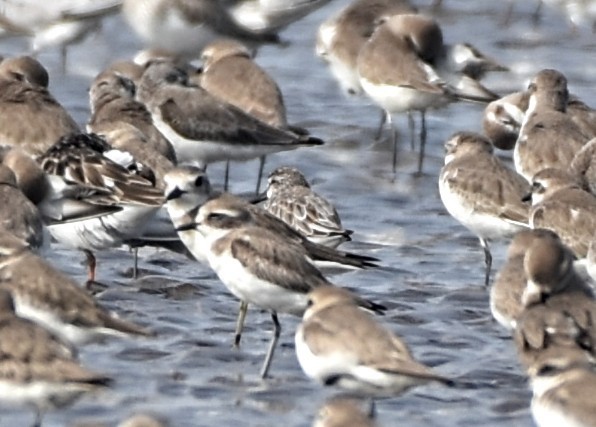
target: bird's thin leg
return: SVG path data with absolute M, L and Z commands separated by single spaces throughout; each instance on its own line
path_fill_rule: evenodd
M 389 125 L 391 134 L 391 140 L 393 148 L 392 163 L 392 171 L 395 175 L 396 172 L 397 160 L 397 132 L 395 128 L 394 123 L 390 114 L 388 112 L 387 114 L 387 121 Z
M 418 174 L 422 173 L 423 164 L 425 153 L 425 148 L 427 136 L 426 123 L 425 114 L 425 110 L 421 110 L 421 122 L 420 145 L 420 149 L 418 163 Z
M 225 171 L 224 184 L 224 191 L 228 191 L 229 174 L 230 166 L 230 160 L 227 160 L 226 163 Z
M 259 195 L 260 193 L 260 187 L 265 164 L 266 160 L 266 156 L 261 156 L 259 159 L 260 163 L 259 164 L 259 169 L 255 195 Z
M 534 25 L 536 25 L 539 23 L 541 15 L 543 3 L 543 0 L 538 0 L 538 3 L 534 12 L 532 16 L 532 20 Z
M 132 277 L 133 279 L 137 279 L 138 277 L 138 247 L 134 246 L 136 247 L 131 248 L 133 253 L 133 268 Z
M 514 0 L 508 0 L 508 5 L 505 13 L 501 21 L 501 25 L 505 27 L 507 27 L 510 25 L 513 13 L 514 5 Z
M 240 344 L 243 327 L 248 307 L 248 303 L 242 300 L 241 302 L 237 318 L 235 334 L 234 341 L 234 347 L 238 348 Z
M 83 249 L 83 251 L 86 257 L 87 262 L 88 274 L 88 283 L 91 282 L 95 282 L 96 274 L 96 259 L 94 255 L 91 251 L 87 249 Z
M 386 122 L 389 115 L 389 113 L 384 110 L 381 110 L 381 116 L 379 125 L 375 136 L 375 140 L 378 141 L 381 139 L 384 127 Z
M 491 256 L 488 240 L 479 237 L 480 243 L 484 251 L 485 259 L 486 270 L 485 271 L 485 286 L 489 286 L 491 267 L 492 269 L 492 254 Z
M 262 367 L 261 372 L 261 378 L 265 379 L 268 375 L 268 372 L 270 367 L 273 356 L 281 331 L 281 327 L 279 322 L 277 316 L 276 312 L 271 311 L 271 317 L 273 321 L 274 325 L 274 329 L 273 336 L 270 342 L 269 348 Z
M 408 111 L 407 115 L 408 117 L 408 126 L 410 133 L 410 142 L 411 146 L 410 147 L 413 152 L 415 150 L 416 140 L 416 126 L 414 117 L 412 111 Z
M 41 427 L 43 414 L 42 410 L 38 408 L 36 408 L 36 415 L 34 423 L 32 426 L 33 427 Z

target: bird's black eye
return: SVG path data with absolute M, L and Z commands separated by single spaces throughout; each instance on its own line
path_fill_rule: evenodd
M 204 177 L 201 175 L 197 177 L 194 184 L 196 188 L 197 187 L 201 187 L 202 186 L 204 181 Z
M 208 219 L 214 221 L 218 221 L 226 218 L 226 215 L 222 213 L 214 212 L 216 213 L 211 213 L 208 215 Z
M 545 364 L 547 365 L 543 365 L 537 372 L 537 375 L 549 375 L 559 370 L 554 366 L 549 364 Z
M 310 297 L 307 301 L 307 307 L 310 307 L 314 305 L 314 303 L 312 299 Z

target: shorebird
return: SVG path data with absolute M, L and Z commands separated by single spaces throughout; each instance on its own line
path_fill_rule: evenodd
M 111 379 L 107 376 L 90 371 L 79 364 L 75 350 L 71 347 L 38 325 L 16 316 L 11 294 L 5 289 L 0 289 L 0 402 L 9 405 L 27 405 L 35 408 L 36 413 L 35 426 L 40 426 L 44 412 L 69 405 L 84 394 L 100 390 L 111 383 Z
M 241 300 L 234 343 L 238 346 L 248 303 L 270 311 L 275 330 L 261 371 L 261 378 L 267 376 L 281 328 L 276 313 L 302 314 L 306 307 L 306 294 L 315 287 L 332 286 L 322 275 L 312 261 L 311 256 L 299 239 L 292 239 L 270 227 L 262 226 L 249 208 L 258 209 L 247 203 L 243 204 L 224 196 L 209 201 L 199 208 L 194 221 L 177 228 L 182 231 L 194 230 L 199 242 L 188 248 L 193 254 L 197 251 L 205 251 L 209 265 L 232 294 Z M 381 311 L 382 306 L 360 299 L 360 305 Z
M 526 91 L 512 93 L 490 103 L 486 106 L 483 117 L 483 130 L 486 136 L 490 139 L 494 146 L 502 150 L 512 150 L 515 146 L 517 140 L 523 123 L 526 111 L 528 107 L 529 93 Z
M 491 288 L 490 297 L 490 307 L 492 315 L 501 325 L 511 331 L 516 328 L 518 318 L 524 309 L 522 301 L 522 296 L 526 288 L 527 280 L 524 269 L 524 258 L 527 251 L 535 240 L 541 238 L 546 235 L 550 235 L 554 238 L 558 239 L 555 233 L 549 230 L 541 229 L 528 229 L 517 232 L 513 238 L 507 250 L 507 259 L 496 276 Z
M 318 411 L 312 427 L 376 427 L 375 416 L 375 407 L 373 401 L 364 401 L 355 397 L 337 396 L 326 401 L 325 403 Z
M 101 133 L 108 129 L 113 132 L 123 124 L 132 126 L 139 130 L 145 137 L 145 144 L 174 164 L 176 163 L 176 156 L 172 146 L 155 127 L 150 113 L 144 105 L 135 99 L 136 89 L 135 83 L 121 72 L 110 69 L 99 74 L 92 83 L 89 91 L 91 115 L 86 127 L 89 132 Z
M 135 162 L 131 155 L 111 148 L 105 141 L 96 135 L 80 133 L 62 138 L 38 159 L 44 171 L 50 175 L 57 175 L 52 180 L 53 185 L 67 187 L 62 189 L 55 187 L 51 190 L 56 194 L 48 198 L 40 208 L 49 231 L 56 240 L 84 252 L 88 261 L 89 282 L 94 282 L 96 261 L 92 251 L 119 246 L 128 240 L 139 236 L 147 223 L 163 203 L 162 190 L 154 186 L 150 170 Z M 68 185 L 75 185 L 75 190 L 68 191 Z
M 327 200 L 313 191 L 305 177 L 296 167 L 279 167 L 270 173 L 268 180 L 268 186 L 266 192 L 255 201 L 265 200 L 263 207 L 266 211 L 282 220 L 313 242 L 332 247 L 336 247 L 343 242 L 350 241 L 353 231 L 344 229 L 335 207 Z
M 172 223 L 181 241 L 195 259 L 204 265 L 208 265 L 206 241 L 194 229 L 188 230 L 183 230 L 179 228 L 194 221 L 200 207 L 212 197 L 214 196 L 211 187 L 209 179 L 204 169 L 194 166 L 187 165 L 177 167 L 168 172 L 164 178 L 166 207 Z
M 210 201 L 221 206 L 222 210 L 232 212 L 236 216 L 244 218 L 252 224 L 271 231 L 281 236 L 287 241 L 303 246 L 311 260 L 318 263 L 331 263 L 345 267 L 364 268 L 377 267 L 378 258 L 342 251 L 312 242 L 278 218 L 270 214 L 263 209 L 228 193 L 212 196 Z M 175 211 L 177 217 L 183 212 L 189 212 L 195 215 L 205 201 L 201 189 L 198 196 L 192 191 L 183 190 L 183 188 L 192 188 L 192 173 L 185 178 L 183 173 L 177 179 L 178 184 L 169 186 L 173 189 L 174 196 L 170 199 L 176 199 L 181 196 L 183 197 L 181 204 Z M 195 233 L 196 237 L 194 243 L 188 248 L 198 260 L 205 259 L 205 247 L 201 244 L 205 241 L 199 239 L 199 235 Z M 199 200 L 192 210 L 184 210 L 181 206 L 189 206 L 193 196 Z M 188 229 L 192 230 L 192 223 L 187 223 Z M 178 231 L 184 231 L 185 226 L 178 227 Z M 173 218 L 174 222 L 181 221 Z M 185 179 L 188 184 L 183 184 Z M 177 187 L 183 191 L 178 190 Z
M 573 266 L 574 255 L 570 248 L 565 245 L 563 241 L 552 234 L 545 233 L 536 237 L 529 247 L 524 257 L 524 269 L 527 279 L 527 284 L 522 297 L 522 304 L 527 307 L 532 305 L 545 303 L 557 295 L 570 295 L 576 293 L 580 296 L 585 297 L 595 302 L 592 288 L 578 275 Z
M 210 44 L 203 49 L 201 56 L 203 63 L 202 72 L 196 75 L 196 79 L 199 85 L 220 100 L 234 106 L 255 118 L 275 128 L 292 130 L 301 135 L 307 135 L 308 131 L 288 125 L 285 106 L 281 90 L 271 76 L 252 59 L 252 53 L 245 45 L 232 40 L 220 39 Z M 261 157 L 256 192 L 258 194 L 266 157 Z M 226 189 L 227 187 L 229 161 L 226 170 Z
M 142 77 L 137 96 L 145 104 L 152 115 L 155 125 L 174 147 L 179 162 L 195 162 L 201 167 L 213 162 L 227 160 L 246 160 L 281 151 L 289 150 L 305 146 L 320 145 L 324 142 L 316 138 L 298 135 L 288 130 L 272 127 L 250 116 L 233 106 L 220 101 L 205 90 L 189 83 L 187 73 L 168 62 L 160 62 L 149 65 Z
M 574 269 L 572 252 L 553 234 L 544 233 L 535 237 L 528 248 L 523 260 L 524 274 L 527 281 L 521 299 L 524 309 L 517 319 L 515 334 L 520 359 L 525 366 L 529 366 L 546 351 L 554 351 L 558 348 L 586 357 L 594 357 L 596 353 L 596 333 L 592 320 L 596 315 L 596 302 L 592 288 Z
M 56 269 L 42 258 L 30 251 L 26 243 L 5 231 L 0 231 L 0 287 L 11 292 L 18 315 L 40 324 L 64 340 L 76 345 L 97 341 L 109 336 L 150 336 L 151 332 L 130 322 L 120 319 L 97 303 L 89 293 L 68 276 Z
M 562 352 L 556 355 L 549 355 L 538 360 L 530 369 L 529 373 L 532 392 L 531 411 L 537 427 L 561 426 L 592 427 L 596 419 L 596 407 L 593 401 L 593 397 L 596 392 L 596 369 L 593 362 L 576 357 L 572 354 Z
M 44 242 L 44 233 L 42 216 L 36 207 L 18 187 L 16 177 L 13 171 L 6 165 L 0 163 L 0 228 L 13 234 L 17 237 L 23 240 L 32 248 L 36 249 L 41 248 Z
M 343 289 L 331 287 L 320 287 L 309 292 L 308 297 L 308 307 L 304 313 L 303 320 L 296 332 L 295 341 L 297 358 L 306 375 L 325 385 L 333 385 L 367 395 L 376 396 L 394 396 L 414 386 L 434 381 L 452 386 L 452 381 L 436 373 L 428 367 L 416 361 L 407 346 L 393 333 L 379 324 L 370 314 L 363 311 L 351 293 Z
M 397 113 L 417 111 L 421 112 L 420 150 L 418 164 L 418 173 L 422 170 L 427 131 L 426 130 L 425 113 L 427 109 L 440 107 L 457 100 L 468 100 L 480 102 L 489 102 L 497 98 L 495 94 L 482 90 L 477 85 L 468 93 L 453 86 L 439 74 L 438 68 L 433 65 L 440 56 L 444 49 L 442 32 L 437 22 L 430 18 L 416 14 L 397 14 L 384 19 L 361 49 L 358 58 L 358 71 L 362 87 L 367 95 L 384 110 L 387 123 L 391 125 L 391 139 L 393 147 L 393 172 L 396 168 L 397 138 L 393 127 L 391 115 Z M 453 76 L 446 76 L 450 81 L 455 82 Z M 470 83 L 475 81 L 468 77 Z M 467 85 L 465 81 L 457 80 Z
M 329 64 L 330 70 L 344 92 L 354 95 L 362 94 L 363 90 L 361 86 L 357 68 L 358 55 L 361 49 L 373 33 L 379 19 L 383 17 L 401 13 L 415 13 L 416 9 L 406 0 L 356 0 L 340 11 L 337 15 L 330 18 L 320 25 L 317 33 L 316 54 Z
M 233 0 L 226 4 L 230 16 L 241 26 L 252 31 L 259 33 L 266 33 L 277 32 L 310 13 L 327 4 L 331 0 L 277 0 L 273 1 L 267 0 Z
M 542 169 L 551 168 L 567 169 L 576 154 L 589 139 L 574 122 L 570 114 L 566 114 L 568 100 L 567 79 L 557 70 L 545 69 L 536 74 L 528 88 L 529 98 L 528 108 L 514 149 L 514 161 L 516 170 L 529 181 Z
M 577 152 L 568 168 L 569 172 L 585 190 L 596 196 L 596 138 L 593 138 L 587 143 Z
M 531 191 L 524 199 L 531 200 L 532 206 L 529 216 L 529 223 L 532 228 L 544 228 L 552 230 L 559 235 L 563 243 L 570 247 L 578 258 L 586 258 L 589 244 L 595 235 L 596 225 L 596 199 L 593 195 L 582 189 L 577 181 L 568 173 L 562 170 L 547 168 L 533 176 Z
M 162 49 L 175 53 L 189 56 L 196 55 L 210 42 L 219 37 L 232 38 L 256 44 L 269 43 L 278 43 L 279 39 L 275 32 L 258 32 L 243 27 L 236 22 L 223 2 L 206 0 L 187 1 L 177 0 L 123 0 L 122 14 L 130 26 L 144 43 L 150 47 Z
M 511 235 L 527 226 L 529 206 L 521 201 L 530 189 L 527 182 L 514 171 L 509 169 L 494 155 L 492 143 L 482 135 L 469 132 L 458 132 L 445 143 L 446 152 L 445 165 L 441 171 L 439 179 L 439 189 L 442 202 L 450 215 L 474 233 L 479 239 L 485 255 L 485 286 L 489 284 L 492 261 L 489 245 L 489 239 L 505 237 Z
M 48 81 L 47 72 L 39 62 L 30 57 L 7 58 L 0 63 L 0 139 L 5 146 L 17 146 L 36 156 L 41 154 L 61 137 L 68 134 L 79 131 L 78 126 L 69 114 L 54 98 L 49 92 L 47 88 Z
M 36 54 L 49 47 L 59 46 L 62 54 L 62 69 L 66 70 L 66 50 L 69 45 L 80 41 L 91 32 L 99 29 L 102 20 L 106 15 L 118 13 L 122 0 L 59 0 L 41 3 L 34 0 L 4 1 L 0 13 L 0 28 L 4 29 L 7 33 L 30 38 L 31 53 Z

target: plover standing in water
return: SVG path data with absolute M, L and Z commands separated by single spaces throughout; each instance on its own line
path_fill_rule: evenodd
M 358 57 L 358 71 L 362 87 L 367 95 L 385 111 L 386 120 L 391 126 L 391 140 L 393 144 L 393 172 L 396 166 L 396 135 L 392 123 L 391 115 L 397 113 L 421 111 L 420 152 L 418 162 L 418 172 L 421 173 L 427 133 L 425 117 L 425 112 L 430 108 L 436 108 L 457 100 L 465 99 L 477 101 L 489 102 L 496 98 L 493 93 L 488 97 L 476 91 L 467 94 L 450 85 L 432 65 L 442 53 L 444 48 L 442 32 L 437 22 L 430 18 L 415 14 L 397 14 L 384 19 L 377 27 L 372 35 L 362 48 Z
M 285 106 L 281 90 L 271 76 L 252 59 L 252 55 L 249 49 L 239 42 L 224 39 L 215 41 L 204 48 L 201 57 L 203 64 L 202 71 L 197 76 L 198 83 L 212 95 L 224 102 L 233 105 L 246 113 L 271 126 L 276 128 L 293 130 L 302 135 L 309 134 L 306 130 L 293 127 L 288 125 Z M 259 191 L 265 161 L 265 157 L 261 157 L 257 185 L 257 194 Z M 226 185 L 228 180 L 229 162 L 226 168 Z
M 272 127 L 250 116 L 229 104 L 220 101 L 205 90 L 189 83 L 187 74 L 169 62 L 152 63 L 145 71 L 139 86 L 138 97 L 147 107 L 152 115 L 155 125 L 174 147 L 179 162 L 193 162 L 203 166 L 216 161 L 233 160 L 247 160 L 265 155 L 306 146 L 320 145 L 324 142 L 316 138 L 298 135 L 288 130 Z
M 415 360 L 407 346 L 393 333 L 379 324 L 370 314 L 363 311 L 349 291 L 332 287 L 321 287 L 308 293 L 308 306 L 295 336 L 296 354 L 301 367 L 307 376 L 325 385 L 335 385 L 345 389 L 372 396 L 394 396 L 420 384 L 435 382 L 452 385 L 452 381 L 436 373 L 431 369 Z
M 449 214 L 474 233 L 479 239 L 485 255 L 485 286 L 489 283 L 492 258 L 489 247 L 489 240 L 509 236 L 522 229 L 528 222 L 529 205 L 522 202 L 522 198 L 530 190 L 527 182 L 514 171 L 509 169 L 494 155 L 492 143 L 482 135 L 468 132 L 458 132 L 445 143 L 446 150 L 445 165 L 441 171 L 439 179 L 439 190 L 442 201 Z
M 363 93 L 357 67 L 358 56 L 362 47 L 372 34 L 381 17 L 402 13 L 416 13 L 415 8 L 406 0 L 355 0 L 351 4 L 323 23 L 318 30 L 317 35 L 316 54 L 328 63 L 332 74 L 344 92 L 351 94 L 359 94 Z
M 210 266 L 230 291 L 242 301 L 236 327 L 235 344 L 239 343 L 248 303 L 270 311 L 274 326 L 274 333 L 261 372 L 262 378 L 267 376 L 281 328 L 276 313 L 285 313 L 300 315 L 305 311 L 307 299 L 306 294 L 314 288 L 331 285 L 315 266 L 307 250 L 301 243 L 301 239 L 291 239 L 272 228 L 262 226 L 251 212 L 250 205 L 236 202 L 232 199 L 220 196 L 207 202 L 200 208 L 193 222 L 177 228 L 184 231 L 194 230 L 200 240 L 201 251 L 207 249 L 207 258 Z M 381 309 L 379 305 L 360 299 L 362 306 Z M 274 222 L 278 220 L 272 216 Z M 194 253 L 194 246 L 190 250 Z

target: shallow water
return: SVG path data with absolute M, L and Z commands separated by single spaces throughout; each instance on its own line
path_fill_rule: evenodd
M 461 380 L 468 386 L 452 390 L 433 385 L 421 387 L 396 398 L 378 402 L 379 425 L 434 426 L 531 426 L 529 407 L 530 393 L 507 334 L 490 317 L 487 291 L 483 286 L 483 255 L 476 239 L 445 212 L 438 195 L 437 180 L 442 163 L 442 143 L 456 130 L 480 130 L 481 106 L 457 105 L 428 114 L 429 140 L 423 176 L 415 176 L 417 155 L 409 147 L 407 132 L 401 132 L 398 173 L 391 174 L 389 143 L 373 143 L 379 112 L 365 100 L 343 97 L 324 64 L 314 56 L 315 31 L 321 21 L 348 2 L 336 0 L 327 7 L 289 28 L 282 36 L 292 43 L 284 49 L 265 47 L 257 59 L 277 80 L 284 94 L 290 122 L 305 126 L 327 141 L 327 146 L 270 156 L 265 170 L 284 164 L 295 164 L 310 178 L 316 190 L 334 200 L 346 227 L 355 229 L 354 241 L 343 247 L 381 258 L 382 269 L 344 272 L 329 277 L 335 283 L 356 289 L 360 293 L 391 308 L 382 321 L 406 340 L 419 360 L 436 367 L 439 373 Z M 322 388 L 304 376 L 294 356 L 293 335 L 298 319 L 281 315 L 283 333 L 272 367 L 273 378 L 265 383 L 257 377 L 272 327 L 268 314 L 251 309 L 240 350 L 231 349 L 237 302 L 209 270 L 176 254 L 150 249 L 141 249 L 142 279 L 129 280 L 132 258 L 124 248 L 99 254 L 98 278 L 110 287 L 101 297 L 102 303 L 126 317 L 153 328 L 160 336 L 150 340 L 115 340 L 82 348 L 82 361 L 88 367 L 111 375 L 117 380 L 110 391 L 83 399 L 69 409 L 46 414 L 44 426 L 99 424 L 114 425 L 134 411 L 153 411 L 167 417 L 173 426 L 220 425 L 264 426 L 268 425 L 309 426 L 317 409 L 337 390 Z M 571 91 L 596 106 L 596 65 L 592 59 L 596 38 L 585 29 L 573 34 L 560 13 L 547 9 L 538 28 L 530 23 L 533 2 L 517 2 L 513 25 L 506 29 L 499 26 L 506 2 L 444 0 L 445 8 L 437 15 L 447 42 L 468 41 L 513 69 L 511 73 L 490 76 L 485 84 L 501 93 L 522 89 L 530 76 L 542 68 L 556 68 L 568 75 Z M 67 75 L 62 74 L 58 50 L 43 52 L 39 58 L 50 69 L 52 91 L 82 124 L 88 116 L 87 89 L 91 78 L 112 59 L 129 57 L 140 45 L 118 16 L 106 19 L 102 31 L 69 50 Z M 83 255 L 57 246 L 49 256 L 53 264 L 84 281 Z M 252 192 L 256 180 L 257 162 L 249 162 L 232 168 L 232 191 Z M 33 421 L 32 413 L 20 409 L 1 411 L 0 426 L 26 425 Z M 0 40 L 0 51 L 10 56 L 27 50 L 24 39 Z M 505 244 L 493 245 L 496 268 L 503 262 Z M 209 170 L 213 182 L 221 182 L 223 168 L 217 164 Z M 405 117 L 396 117 L 400 131 L 406 128 Z

